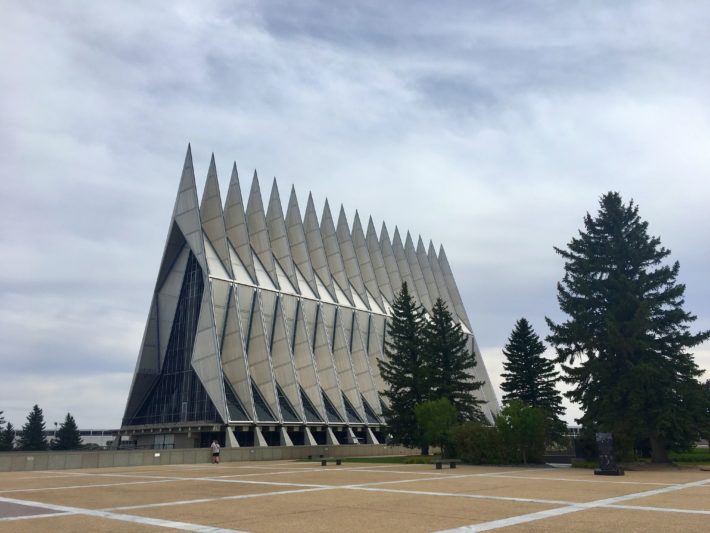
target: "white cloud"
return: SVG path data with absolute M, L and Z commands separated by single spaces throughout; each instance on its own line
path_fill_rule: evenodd
M 710 257 L 701 232 L 710 225 L 710 110 L 707 31 L 710 9 L 702 4 L 670 5 L 664 2 L 602 2 L 580 6 L 558 1 L 525 8 L 510 4 L 360 4 L 357 8 L 337 9 L 325 3 L 229 2 L 189 3 L 15 3 L 6 8 L 0 70 L 0 251 L 6 267 L 0 273 L 0 334 L 5 339 L 0 364 L 34 370 L 12 394 L 22 413 L 41 400 L 50 403 L 44 370 L 78 368 L 101 384 L 114 401 L 105 404 L 105 424 L 119 424 L 129 380 L 110 376 L 130 374 L 136 358 L 186 144 L 191 140 L 199 182 L 206 173 L 210 152 L 214 150 L 224 191 L 233 159 L 237 160 L 245 190 L 256 166 L 265 192 L 276 175 L 283 197 L 294 182 L 302 204 L 311 189 L 319 207 L 327 195 L 334 209 L 343 202 L 349 215 L 367 216 L 444 244 L 472 319 L 492 376 L 499 374 L 499 349 L 521 315 L 542 327 L 544 315 L 558 316 L 554 285 L 562 277 L 562 262 L 551 250 L 574 237 L 586 211 L 595 211 L 598 197 L 611 188 L 640 203 L 642 216 L 680 262 L 688 309 L 699 315 L 698 328 L 710 328 L 710 292 L 706 279 Z M 709 369 L 708 344 L 699 349 L 698 363 Z M 77 420 L 95 420 L 88 407 L 79 406 Z M 62 374 L 60 386 L 77 385 Z

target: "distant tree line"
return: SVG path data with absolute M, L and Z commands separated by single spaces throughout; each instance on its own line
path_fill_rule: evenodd
M 16 431 L 13 425 L 9 422 L 5 426 L 5 420 L 0 410 L 0 451 L 11 451 L 15 450 L 30 451 L 63 450 L 73 450 L 82 448 L 83 444 L 78 427 L 72 415 L 68 412 L 63 423 L 59 425 L 53 439 L 48 441 L 42 408 L 36 404 L 27 416 L 27 420 L 21 429 L 17 445 L 15 447 Z

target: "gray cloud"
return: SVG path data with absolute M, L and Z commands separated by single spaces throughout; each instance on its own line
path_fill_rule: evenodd
M 18 425 L 36 401 L 55 420 L 71 409 L 80 425 L 116 426 L 120 419 L 138 349 L 186 145 L 191 140 L 200 186 L 214 150 L 224 192 L 233 158 L 246 184 L 256 166 L 265 191 L 275 174 L 283 195 L 293 182 L 303 203 L 310 189 L 320 206 L 327 196 L 335 207 L 342 202 L 351 218 L 355 211 L 445 245 L 492 375 L 500 373 L 501 349 L 516 319 L 525 316 L 545 335 L 544 316 L 559 317 L 554 293 L 563 265 L 551 248 L 567 243 L 607 189 L 638 201 L 643 216 L 681 264 L 681 280 L 687 283 L 687 307 L 698 315 L 697 328 L 710 328 L 710 253 L 702 240 L 710 222 L 710 109 L 707 31 L 710 9 L 701 3 L 629 2 L 568 3 L 365 2 L 356 4 L 210 1 L 121 3 L 25 2 L 5 6 L 0 78 L 0 250 L 5 267 L 0 273 L 0 366 L 8 383 L 6 417 Z M 698 363 L 710 369 L 710 345 L 697 350 Z

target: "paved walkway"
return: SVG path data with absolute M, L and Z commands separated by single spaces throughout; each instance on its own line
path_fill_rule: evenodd
M 200 532 L 321 531 L 427 531 L 467 532 L 484 531 L 664 531 L 710 531 L 710 473 L 692 469 L 631 472 L 620 478 L 597 477 L 590 469 L 518 468 L 461 466 L 454 470 L 435 470 L 433 465 L 404 465 L 347 463 L 323 467 L 316 463 L 288 462 L 254 462 L 213 465 L 174 465 L 86 470 L 0 473 L 0 531 L 156 531 L 175 530 Z

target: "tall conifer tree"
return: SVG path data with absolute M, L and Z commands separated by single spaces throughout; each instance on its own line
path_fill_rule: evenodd
M 650 442 L 654 462 L 667 461 L 667 444 L 678 435 L 696 435 L 701 411 L 698 377 L 701 373 L 688 350 L 710 337 L 710 332 L 691 333 L 688 325 L 697 318 L 683 309 L 685 286 L 677 282 L 679 263 L 663 264 L 671 252 L 662 246 L 659 238 L 647 235 L 648 223 L 640 219 L 637 206 L 632 202 L 625 206 L 618 192 L 609 192 L 602 197 L 597 217 L 586 214 L 583 230 L 568 244 L 567 249 L 554 248 L 565 260 L 565 276 L 558 286 L 558 302 L 568 319 L 560 324 L 547 319 L 551 332 L 547 339 L 555 347 L 564 372 L 564 380 L 574 387 L 567 395 L 583 407 L 582 424 L 613 432 L 617 441 L 628 454 L 635 439 L 647 437 Z
M 546 348 L 530 324 L 525 318 L 521 318 L 516 323 L 506 345 L 503 350 L 506 360 L 503 365 L 505 371 L 501 375 L 504 379 L 500 387 L 504 391 L 503 400 L 507 403 L 513 400 L 519 400 L 530 406 L 538 408 L 548 416 L 548 439 L 558 437 L 566 427 L 559 417 L 564 413 L 564 409 L 561 405 L 561 396 L 556 387 L 556 382 L 559 376 L 552 361 L 543 356 Z
M 429 393 L 432 399 L 445 398 L 455 407 L 461 420 L 484 420 L 479 406 L 483 401 L 475 399 L 473 392 L 480 389 L 484 382 L 474 380 L 472 371 L 476 364 L 474 355 L 467 347 L 468 340 L 459 323 L 455 321 L 441 298 L 437 298 L 432 309 L 430 320 L 426 323 L 424 345 L 425 363 L 428 368 L 429 386 Z
M 82 444 L 82 440 L 78 428 L 74 419 L 70 413 L 67 413 L 65 420 L 60 426 L 55 436 L 55 439 L 52 443 L 52 448 L 56 450 L 73 450 L 81 448 Z
M 425 319 L 423 309 L 413 299 L 405 282 L 392 305 L 392 315 L 388 322 L 387 329 L 388 336 L 385 345 L 386 360 L 377 361 L 382 378 L 389 386 L 382 394 L 389 402 L 389 406 L 385 407 L 384 414 L 389 430 L 396 442 L 409 446 L 422 446 L 422 453 L 429 453 L 416 421 L 415 406 L 428 399 L 428 387 L 427 370 L 423 361 L 423 351 Z
M 13 450 L 14 446 L 15 431 L 13 425 L 8 422 L 6 427 L 0 432 L 0 451 L 9 451 Z
M 19 445 L 20 449 L 30 451 L 42 451 L 48 449 L 48 443 L 45 434 L 45 424 L 42 409 L 35 405 L 28 415 L 27 421 L 23 427 Z

